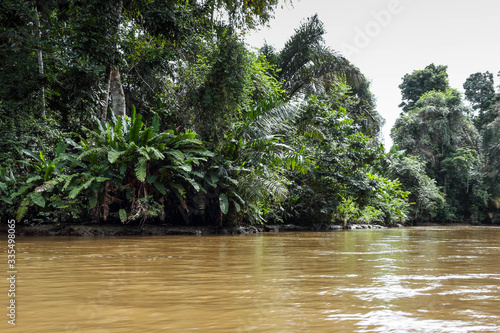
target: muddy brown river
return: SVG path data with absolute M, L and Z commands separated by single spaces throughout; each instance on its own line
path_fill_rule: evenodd
M 16 326 L 8 325 L 7 241 L 4 236 L 1 242 L 3 275 L 0 284 L 2 316 L 0 332 L 274 332 L 500 332 L 500 228 L 486 227 L 422 227 L 375 230 L 362 230 L 325 233 L 268 233 L 244 236 L 200 236 L 128 237 L 106 238 L 28 237 L 16 239 Z

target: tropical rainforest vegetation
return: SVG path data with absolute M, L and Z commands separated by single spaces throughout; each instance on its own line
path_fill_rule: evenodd
M 423 221 L 500 223 L 500 106 L 491 72 L 472 74 L 464 84 L 466 104 L 458 91 L 448 86 L 446 67 L 432 65 L 404 76 L 401 86 L 403 112 L 391 132 L 395 145 L 387 154 L 379 136 L 383 121 L 376 108 L 369 81 L 357 67 L 325 43 L 323 25 L 317 15 L 303 20 L 280 51 L 268 44 L 255 51 L 245 44 L 244 37 L 248 31 L 268 22 L 279 3 L 275 0 L 236 1 L 232 0 L 181 1 L 165 0 L 44 0 L 7 0 L 0 3 L 0 214 L 5 222 L 10 217 L 31 223 L 117 221 L 142 225 L 159 223 L 220 226 L 288 222 L 306 225 L 361 222 L 387 224 Z

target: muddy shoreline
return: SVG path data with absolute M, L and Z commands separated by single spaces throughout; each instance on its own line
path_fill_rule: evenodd
M 20 224 L 16 225 L 16 235 L 21 236 L 77 236 L 90 237 L 95 236 L 102 237 L 125 236 L 152 236 L 175 235 L 242 235 L 266 232 L 305 232 L 310 231 L 323 232 L 349 230 L 370 229 L 383 229 L 389 227 L 376 224 L 351 224 L 344 228 L 343 226 L 334 224 L 327 224 L 304 226 L 292 224 L 275 224 L 252 226 L 230 227 L 199 226 L 159 225 L 146 225 L 142 227 L 137 225 L 109 224 L 47 224 Z M 391 227 L 422 226 L 475 226 L 482 224 L 462 223 L 445 223 L 441 224 L 431 223 L 420 223 L 416 225 L 404 225 L 398 224 Z M 7 234 L 8 230 L 7 224 L 0 224 L 0 235 Z
M 30 225 L 20 224 L 16 226 L 16 234 L 20 236 L 102 236 L 106 237 L 113 236 L 150 236 L 173 235 L 213 235 L 217 234 L 226 235 L 242 235 L 266 232 L 319 231 L 335 231 L 344 230 L 343 226 L 337 225 L 330 225 L 312 226 L 308 227 L 291 224 L 279 224 L 252 226 L 230 227 L 186 226 L 164 225 L 146 225 L 143 227 L 127 225 L 111 224 L 76 224 L 72 225 L 44 224 L 34 224 Z M 387 227 L 379 225 L 367 225 L 353 224 L 344 228 L 348 230 L 363 229 L 379 229 Z M 0 226 L 0 234 L 7 234 L 8 227 L 5 223 Z

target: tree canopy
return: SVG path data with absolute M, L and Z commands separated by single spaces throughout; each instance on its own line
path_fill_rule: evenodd
M 407 99 L 408 103 L 402 103 L 404 112 L 397 120 L 391 132 L 395 144 L 402 150 L 407 157 L 422 161 L 427 176 L 434 180 L 441 191 L 444 199 L 442 209 L 437 209 L 434 219 L 457 221 L 477 221 L 498 219 L 498 210 L 495 203 L 498 199 L 498 184 L 496 158 L 491 155 L 498 143 L 496 124 L 498 120 L 498 103 L 495 105 L 496 94 L 494 88 L 493 76 L 489 72 L 471 74 L 464 84 L 465 96 L 472 104 L 471 108 L 465 105 L 459 92 L 447 86 L 445 67 L 431 64 L 423 71 L 418 71 L 405 75 L 401 87 L 403 96 L 414 96 Z M 418 188 L 414 188 L 411 193 L 419 193 Z M 419 82 L 415 89 L 411 90 L 417 80 Z M 479 110 L 478 114 L 474 113 L 472 108 Z M 425 91 L 417 98 L 419 91 Z M 417 87 L 428 87 L 421 90 Z
M 399 87 L 401 90 L 402 102 L 399 106 L 406 112 L 414 107 L 416 103 L 424 93 L 435 90 L 443 92 L 449 88 L 447 69 L 447 66 L 430 64 L 424 70 L 416 70 L 409 74 L 405 74 Z

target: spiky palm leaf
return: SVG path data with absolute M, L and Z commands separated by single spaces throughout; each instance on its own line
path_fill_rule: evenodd
M 279 53 L 278 58 L 278 74 L 284 82 L 284 87 L 291 97 L 295 96 L 300 93 L 307 95 L 314 93 L 322 93 L 327 90 L 332 81 L 340 77 L 346 81 L 350 86 L 357 86 L 365 80 L 360 71 L 345 58 L 331 49 L 325 46 L 323 36 L 325 32 L 323 24 L 318 18 L 317 14 L 310 18 L 298 28 L 286 43 L 284 47 Z

